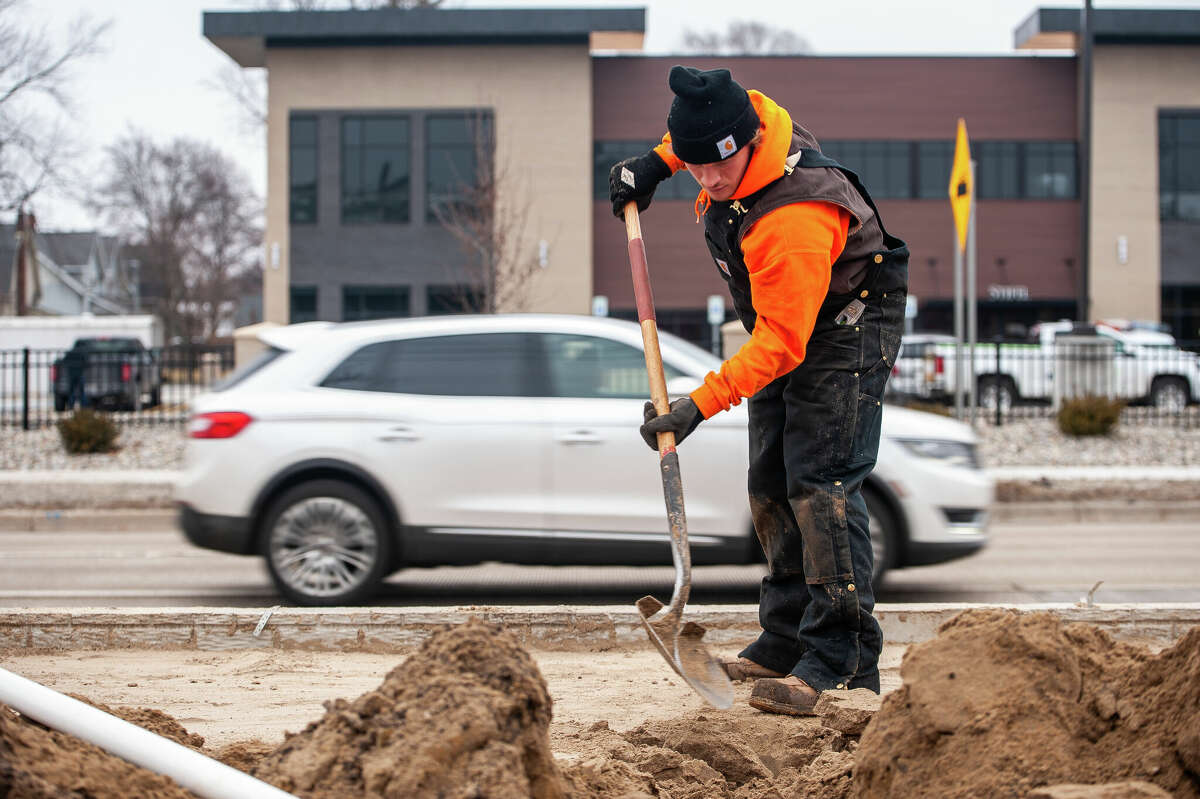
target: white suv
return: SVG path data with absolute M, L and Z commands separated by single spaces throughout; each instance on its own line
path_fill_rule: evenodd
M 197 546 L 264 557 L 275 584 L 289 601 L 309 605 L 353 604 L 369 598 L 386 576 L 404 567 L 501 561 L 531 564 L 670 564 L 669 540 L 657 459 L 636 432 L 648 392 L 639 325 L 610 319 L 559 314 L 436 317 L 341 324 L 314 322 L 279 328 L 260 335 L 267 351 L 192 404 L 186 468 L 176 488 L 184 533 Z M 878 466 L 865 485 L 878 570 L 944 561 L 983 547 L 994 484 L 976 464 L 974 435 L 967 426 L 945 418 L 887 406 Z M 747 438 L 745 404 L 705 422 L 680 449 L 689 536 L 695 564 L 753 562 L 762 556 L 752 529 L 746 493 Z M 660 343 L 672 397 L 693 389 L 719 359 L 665 332 Z

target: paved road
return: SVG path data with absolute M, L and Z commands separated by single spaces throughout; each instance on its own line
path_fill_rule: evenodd
M 1060 524 L 994 524 L 992 544 L 981 554 L 954 563 L 892 572 L 877 595 L 880 602 L 967 602 L 1020 603 L 1077 601 L 1099 580 L 1105 581 L 1095 595 L 1096 602 L 1200 602 L 1200 523 Z M 171 529 L 158 532 L 104 533 L 94 532 L 0 533 L 0 607 L 158 606 L 208 606 L 257 607 L 279 603 L 259 559 L 223 555 L 193 548 Z M 672 568 L 522 567 L 492 564 L 466 568 L 411 569 L 392 576 L 378 605 L 627 603 L 649 592 L 668 599 L 674 574 Z M 761 566 L 699 567 L 694 573 L 692 603 L 746 603 L 756 601 Z

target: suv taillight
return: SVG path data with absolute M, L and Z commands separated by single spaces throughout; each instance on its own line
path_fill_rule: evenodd
M 193 438 L 221 439 L 234 437 L 252 422 L 253 418 L 247 414 L 240 412 L 211 412 L 192 416 L 189 421 L 188 432 L 189 436 Z
M 121 367 L 121 382 L 129 382 L 131 378 L 132 372 L 131 366 L 127 363 L 123 363 Z
M 52 365 L 50 375 L 51 383 L 57 383 L 58 379 L 58 365 Z

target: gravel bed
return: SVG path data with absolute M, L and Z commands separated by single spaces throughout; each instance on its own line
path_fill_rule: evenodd
M 1112 436 L 1072 439 L 1060 433 L 1051 419 L 1020 419 L 996 427 L 988 423 L 979 423 L 980 455 L 983 466 L 1104 465 L 1200 466 L 1200 429 L 1183 430 L 1169 426 L 1150 424 L 1122 424 Z M 72 456 L 65 454 L 56 429 L 46 428 L 27 432 L 11 428 L 0 428 L 0 470 L 176 469 L 183 467 L 184 435 L 181 427 L 170 425 L 124 428 L 118 443 L 121 448 L 116 454 Z
M 70 455 L 65 452 L 57 429 L 50 427 L 27 431 L 6 427 L 0 429 L 0 470 L 80 470 L 103 469 L 128 470 L 178 470 L 183 468 L 183 450 L 185 439 L 182 426 L 163 425 L 123 427 L 117 443 L 120 449 L 111 454 Z

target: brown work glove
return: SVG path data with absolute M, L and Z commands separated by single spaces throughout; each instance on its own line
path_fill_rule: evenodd
M 680 443 L 705 419 L 691 397 L 684 397 L 671 402 L 669 413 L 659 416 L 656 411 L 652 402 L 646 402 L 644 409 L 644 423 L 639 430 L 642 437 L 651 449 L 658 451 L 657 434 L 663 432 L 674 432 L 676 444 Z

